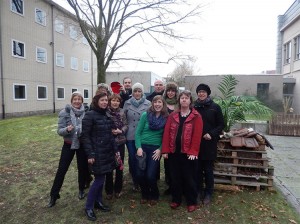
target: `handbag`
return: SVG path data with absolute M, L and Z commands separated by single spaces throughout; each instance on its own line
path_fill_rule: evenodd
M 115 137 L 115 141 L 118 146 L 126 143 L 126 139 L 125 135 L 121 134 L 120 134 Z

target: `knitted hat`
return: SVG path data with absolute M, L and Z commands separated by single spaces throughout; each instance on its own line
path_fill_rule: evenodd
M 74 97 L 76 96 L 80 96 L 82 99 L 83 102 L 83 97 L 81 92 L 79 91 L 75 91 L 72 93 L 71 100 L 71 104 L 72 102 Z
M 143 92 L 141 93 L 144 93 L 144 88 L 142 84 L 137 82 L 138 83 L 135 83 L 132 87 L 132 91 L 133 93 L 135 89 L 139 89 Z
M 172 90 L 176 91 L 175 92 L 175 97 L 177 97 L 178 93 L 178 85 L 174 82 L 170 82 L 166 84 L 164 93 L 163 94 L 163 98 L 166 99 L 167 93 L 167 91 Z
M 196 91 L 197 95 L 199 91 L 202 90 L 206 92 L 207 92 L 208 95 L 212 94 L 211 93 L 210 87 L 206 84 L 201 83 L 201 85 L 200 83 L 196 89 Z

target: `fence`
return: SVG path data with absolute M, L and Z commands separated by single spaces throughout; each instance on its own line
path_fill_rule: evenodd
M 274 115 L 273 116 L 269 123 L 269 134 L 272 135 L 292 136 L 300 136 L 300 115 L 296 114 L 288 114 L 278 113 Z

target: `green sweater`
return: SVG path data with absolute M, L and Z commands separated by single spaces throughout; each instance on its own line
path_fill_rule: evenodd
M 137 149 L 140 148 L 141 148 L 141 144 L 155 145 L 159 146 L 159 150 L 161 148 L 163 132 L 164 130 L 163 128 L 159 130 L 151 130 L 149 129 L 149 125 L 147 117 L 147 112 L 145 112 L 141 115 L 140 120 L 136 129 L 135 136 L 135 145 Z

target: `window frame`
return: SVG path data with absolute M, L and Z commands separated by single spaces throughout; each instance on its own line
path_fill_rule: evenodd
M 69 28 L 69 35 L 71 39 L 76 40 L 78 39 L 78 31 L 75 25 L 70 25 Z M 76 36 L 73 35 L 76 34 Z
M 40 101 L 47 100 L 48 100 L 48 90 L 47 86 L 43 85 L 37 85 L 37 100 L 42 100 Z M 46 93 L 45 91 L 45 93 L 46 97 L 44 98 L 39 98 L 39 87 L 45 88 Z
M 37 46 L 36 47 L 36 60 L 37 62 L 46 64 L 47 62 L 47 49 Z M 42 61 L 38 59 L 38 49 L 40 49 L 44 50 L 45 56 L 45 61 Z
M 84 35 L 82 38 L 82 43 L 85 45 L 89 46 L 89 44 L 86 38 L 85 37 Z
M 63 87 L 59 87 L 59 85 L 56 89 L 57 97 L 56 96 L 57 100 L 65 100 L 65 88 Z M 61 89 L 63 90 L 63 98 L 59 98 L 58 90 Z
M 295 49 L 294 54 L 294 60 L 297 61 L 295 60 L 300 60 L 300 35 L 299 35 L 295 37 L 294 40 L 294 51 Z
M 78 91 L 78 88 L 71 88 L 71 96 L 74 92 Z
M 13 8 L 13 3 L 14 5 L 13 0 L 11 0 L 10 3 L 10 8 L 12 12 L 17 14 L 21 16 L 24 16 L 25 14 L 24 8 L 25 10 L 24 4 L 24 0 L 17 0 L 21 2 L 22 2 L 22 13 L 18 12 L 19 11 L 14 11 Z
M 56 32 L 62 34 L 64 34 L 64 21 L 60 19 L 56 18 L 54 23 L 55 29 Z M 62 31 L 61 31 L 58 29 L 57 28 L 61 26 L 62 27 Z
M 292 45 L 291 41 L 288 41 L 288 42 L 284 44 L 284 64 L 290 64 L 291 62 Z
M 14 83 L 13 84 L 13 97 L 14 101 L 23 101 L 27 100 L 27 88 L 26 84 Z M 24 86 L 24 93 L 25 97 L 24 98 L 16 99 L 15 88 L 15 86 Z
M 74 70 L 78 71 L 78 66 L 79 68 L 78 62 L 78 58 L 74 57 L 71 57 L 70 60 L 70 66 L 72 70 Z M 76 62 L 75 66 L 73 66 L 73 61 L 75 63 Z
M 35 8 L 35 22 L 40 25 L 45 26 L 46 26 L 46 19 L 47 21 L 46 17 L 47 19 L 46 13 L 45 11 L 39 8 Z M 37 17 L 38 19 L 39 17 L 37 15 L 37 11 L 38 10 L 41 12 L 42 16 L 43 22 L 38 21 Z
M 90 71 L 89 66 L 89 61 L 85 60 L 83 60 L 83 65 L 82 63 L 83 68 L 82 66 L 83 73 L 84 72 L 88 73 Z M 85 62 L 87 65 L 87 70 L 85 70 Z
M 25 42 L 20 41 L 15 39 L 12 39 L 12 56 L 17 58 L 26 59 L 26 46 Z M 23 52 L 24 56 L 15 55 L 14 52 L 14 42 L 23 44 Z
M 59 52 L 56 52 L 56 66 L 61 67 L 65 67 L 65 63 L 64 54 Z M 61 56 L 62 56 L 63 62 L 62 60 L 62 65 L 58 64 L 58 57 Z
M 85 88 L 83 90 L 83 98 L 85 99 L 89 99 L 89 89 Z M 85 93 L 87 90 L 87 97 L 85 97 Z

